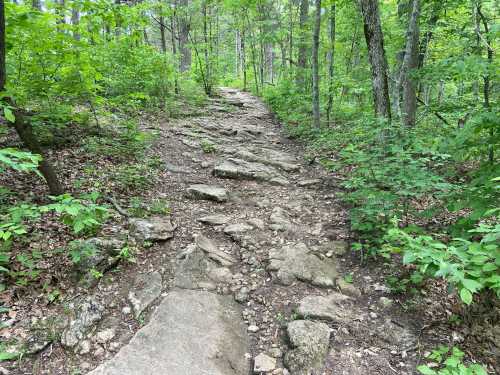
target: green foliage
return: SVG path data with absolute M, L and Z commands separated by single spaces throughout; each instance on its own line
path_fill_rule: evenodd
M 150 169 L 147 165 L 143 164 L 138 164 L 126 165 L 128 164 L 118 167 L 114 174 L 113 178 L 119 185 L 121 189 L 128 190 L 134 190 L 147 189 L 153 183 L 151 174 Z
M 77 199 L 68 194 L 50 198 L 55 201 L 55 203 L 40 207 L 40 212 L 46 212 L 53 211 L 61 215 L 62 222 L 72 228 L 75 234 L 93 234 L 99 228 L 109 215 L 108 209 L 105 207 L 95 203 L 98 197 L 97 192 L 83 197 L 85 199 Z
M 481 240 L 471 241 L 461 238 L 455 238 L 449 243 L 444 243 L 436 240 L 430 235 L 412 235 L 403 230 L 396 227 L 389 230 L 385 238 L 391 245 L 385 245 L 394 253 L 403 253 L 403 264 L 413 264 L 417 266 L 417 272 L 423 276 L 443 278 L 457 288 L 461 300 L 468 305 L 472 303 L 474 294 L 486 289 L 492 290 L 496 295 L 500 297 L 500 278 L 499 274 L 500 264 L 500 224 L 482 224 L 468 232 L 479 236 Z
M 41 160 L 41 156 L 32 154 L 32 153 L 23 151 L 13 148 L 4 148 L 0 150 L 0 173 L 4 171 L 7 167 L 18 171 L 27 172 L 37 172 L 38 165 Z
M 204 139 L 203 138 L 200 142 L 200 145 L 204 153 L 215 153 L 217 149 L 215 144 L 208 140 Z
M 166 215 L 170 213 L 169 202 L 163 199 L 154 199 L 151 201 L 145 201 L 139 197 L 131 197 L 130 202 L 128 210 L 133 217 L 147 217 L 153 215 Z
M 488 374 L 484 367 L 478 364 L 472 364 L 468 366 L 463 363 L 464 354 L 458 347 L 449 348 L 445 346 L 442 346 L 432 351 L 433 352 L 427 356 L 427 360 L 434 362 L 433 368 L 428 365 L 418 365 L 417 370 L 424 375 L 486 375 Z

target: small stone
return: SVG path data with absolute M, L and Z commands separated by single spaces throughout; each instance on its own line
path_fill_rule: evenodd
M 223 188 L 216 186 L 201 184 L 195 184 L 197 185 L 192 185 L 188 187 L 187 192 L 188 196 L 194 199 L 203 199 L 210 200 L 218 202 L 225 202 L 228 198 L 227 191 Z
M 259 331 L 259 327 L 256 325 L 251 325 L 248 327 L 248 331 L 252 333 L 255 333 Z
M 254 373 L 259 374 L 262 372 L 266 372 L 273 371 L 276 367 L 276 359 L 269 356 L 263 353 L 261 353 L 255 357 L 254 362 Z
M 301 187 L 305 187 L 314 185 L 322 183 L 320 179 L 310 179 L 308 180 L 302 180 L 297 183 L 297 185 Z
M 277 358 L 281 358 L 283 354 L 282 350 L 280 348 L 276 347 L 275 348 L 271 348 L 269 351 L 269 353 L 272 357 Z
M 208 225 L 223 225 L 228 223 L 231 219 L 230 217 L 220 214 L 214 214 L 216 215 L 212 215 L 199 218 L 198 221 Z
M 393 300 L 384 296 L 383 296 L 379 298 L 378 305 L 382 308 L 387 308 L 393 305 Z
M 375 319 L 377 319 L 378 315 L 374 312 L 370 312 L 369 314 L 370 318 Z
M 95 358 L 100 358 L 104 357 L 105 353 L 104 347 L 98 346 L 96 350 L 93 353 Z
M 249 289 L 246 287 L 242 287 L 235 295 L 235 300 L 240 303 L 244 303 L 248 301 L 249 297 Z
M 127 315 L 131 313 L 131 309 L 130 306 L 125 306 L 124 308 L 123 306 L 122 313 L 125 315 Z
M 248 220 L 247 223 L 254 227 L 263 230 L 265 226 L 265 224 L 263 220 L 257 218 L 253 218 Z
M 351 283 L 346 282 L 343 278 L 338 278 L 336 281 L 338 287 L 343 294 L 356 298 L 362 297 L 361 296 L 361 291 L 357 288 Z
M 82 340 L 79 345 L 78 353 L 81 355 L 84 355 L 89 353 L 91 349 L 91 344 L 89 340 Z
M 109 328 L 107 329 L 106 329 L 97 333 L 96 337 L 96 341 L 101 344 L 104 344 L 108 342 L 112 339 L 113 339 L 116 333 L 115 329 L 113 328 Z

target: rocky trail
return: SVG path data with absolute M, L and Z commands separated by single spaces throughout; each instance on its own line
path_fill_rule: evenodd
M 221 89 L 221 97 L 212 101 L 205 115 L 175 120 L 159 127 L 160 136 L 153 151 L 162 157 L 168 178 L 150 194 L 169 197 L 172 216 L 129 220 L 129 233 L 139 239 L 154 243 L 132 273 L 108 273 L 99 283 L 94 294 L 77 301 L 71 306 L 72 316 L 61 337 L 63 349 L 73 351 L 72 367 L 93 375 L 177 375 L 318 374 L 357 375 L 413 374 L 420 357 L 418 327 L 401 312 L 400 306 L 390 297 L 382 276 L 360 267 L 347 250 L 349 237 L 345 211 L 336 198 L 337 180 L 318 165 L 311 165 L 304 160 L 300 146 L 285 138 L 266 107 L 255 96 L 232 89 Z M 54 353 L 45 351 L 39 358 L 48 374 L 56 374 L 68 358 L 55 348 Z M 113 243 L 100 244 L 117 249 Z

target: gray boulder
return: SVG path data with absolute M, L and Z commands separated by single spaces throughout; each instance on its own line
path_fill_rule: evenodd
M 321 259 L 308 249 L 305 244 L 300 243 L 295 245 L 285 246 L 283 248 L 271 250 L 269 254 L 270 263 L 267 269 L 270 271 L 277 271 L 277 279 L 284 285 L 290 285 L 296 280 L 305 281 L 317 286 L 330 288 L 335 286 L 335 281 L 338 275 L 336 268 L 336 258 L 327 258 Z
M 83 241 L 74 241 L 69 249 L 79 255 L 79 260 L 73 265 L 76 278 L 89 287 L 94 285 L 99 281 L 91 273 L 92 269 L 102 274 L 115 266 L 120 260 L 119 256 L 121 249 L 125 246 L 125 242 L 115 238 L 96 237 Z
M 348 306 L 350 299 L 349 297 L 339 293 L 333 292 L 326 296 L 308 296 L 302 299 L 298 307 L 297 312 L 300 316 L 305 318 L 322 319 L 333 321 L 333 322 L 346 324 L 352 321 L 354 313 Z
M 269 181 L 273 180 L 282 183 L 287 180 L 282 176 L 280 175 L 276 169 L 270 166 L 262 164 L 263 163 L 250 162 L 240 159 L 234 158 L 230 158 L 216 165 L 213 170 L 213 174 L 218 177 L 227 178 L 252 180 L 265 181 Z
M 129 220 L 129 226 L 130 234 L 138 240 L 147 241 L 162 241 L 167 240 L 173 237 L 175 228 L 172 224 L 169 217 L 154 216 L 147 219 L 143 219 L 133 218 Z
M 321 374 L 324 367 L 325 360 L 328 352 L 330 333 L 330 328 L 325 323 L 303 320 L 297 320 L 288 324 L 287 331 L 292 348 L 285 354 L 284 363 L 290 371 L 292 375 L 300 375 Z
M 133 283 L 133 286 L 128 295 L 128 299 L 132 306 L 136 318 L 138 318 L 140 315 L 154 300 L 160 296 L 162 288 L 162 277 L 160 273 L 156 272 L 141 274 L 136 277 Z
M 202 235 L 197 235 L 195 240 L 197 247 L 206 253 L 209 258 L 219 263 L 223 266 L 230 266 L 235 264 L 236 260 L 233 256 L 222 251 L 217 246 L 213 241 L 206 237 Z
M 228 200 L 228 196 L 227 191 L 223 188 L 211 185 L 199 184 L 195 184 L 197 185 L 192 185 L 188 187 L 187 192 L 188 196 L 194 199 L 201 199 L 210 200 L 218 202 L 224 202 Z
M 88 335 L 102 318 L 105 309 L 103 304 L 102 304 L 93 296 L 89 296 L 78 303 L 70 307 L 72 312 L 72 316 L 69 319 L 67 327 L 64 330 L 61 337 L 61 344 L 65 347 L 71 349 L 76 347 L 76 345 Z
M 202 217 L 197 220 L 201 222 L 208 225 L 223 225 L 228 223 L 231 219 L 231 218 L 225 215 L 219 214 L 214 214 L 216 215 L 211 215 Z

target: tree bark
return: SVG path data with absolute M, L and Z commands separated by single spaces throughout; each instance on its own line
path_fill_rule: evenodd
M 387 70 L 387 63 L 384 46 L 383 35 L 381 25 L 378 0 L 361 0 L 360 3 L 364 21 L 364 31 L 368 52 L 372 76 L 372 84 L 374 107 L 376 116 L 390 120 L 391 116 L 389 95 Z
M 329 62 L 328 71 L 329 82 L 328 85 L 328 92 L 327 115 L 327 123 L 330 124 L 332 109 L 333 109 L 334 89 L 334 73 L 335 51 L 336 27 L 336 4 L 332 3 L 330 10 L 329 21 L 329 32 L 330 46 L 330 50 L 328 54 L 328 64 Z
M 402 89 L 402 120 L 404 125 L 408 127 L 415 127 L 417 102 L 416 91 L 416 85 L 414 80 L 411 75 L 419 65 L 419 37 L 420 33 L 419 28 L 420 6 L 420 0 L 413 0 L 412 9 L 409 19 L 406 44 L 405 54 L 401 71 L 401 76 L 400 80 Z
M 297 64 L 297 68 L 296 82 L 298 86 L 303 88 L 305 83 L 305 71 L 307 64 L 307 27 L 309 7 L 309 0 L 301 0 L 300 6 L 299 29 L 300 27 L 299 44 L 298 57 Z
M 314 25 L 312 57 L 313 85 L 312 101 L 313 117 L 313 125 L 316 129 L 320 129 L 320 106 L 319 83 L 319 68 L 318 64 L 319 46 L 319 42 L 321 22 L 321 0 L 315 0 L 316 8 L 315 20 Z
M 80 13 L 78 9 L 74 7 L 76 5 L 73 5 L 71 16 L 71 23 L 73 26 L 73 38 L 78 41 L 80 40 L 81 36 L 78 30 L 78 29 L 80 22 Z
M 44 155 L 34 134 L 33 133 L 31 125 L 26 120 L 24 115 L 11 98 L 4 98 L 5 103 L 13 108 L 15 118 L 14 127 L 19 137 L 25 146 L 31 153 L 41 155 L 42 159 L 38 165 L 38 169 L 46 181 L 50 192 L 53 195 L 60 195 L 64 193 L 62 186 L 57 177 L 53 168 Z M 5 19 L 5 15 L 4 0 L 0 0 L 0 91 L 4 91 L 7 80 L 6 71 L 6 50 Z
M 178 20 L 179 36 L 180 67 L 180 71 L 184 72 L 188 71 L 191 67 L 192 58 L 191 55 L 191 50 L 189 46 L 189 34 L 191 26 L 187 14 L 188 12 L 189 0 L 180 0 L 180 9 L 181 15 Z

